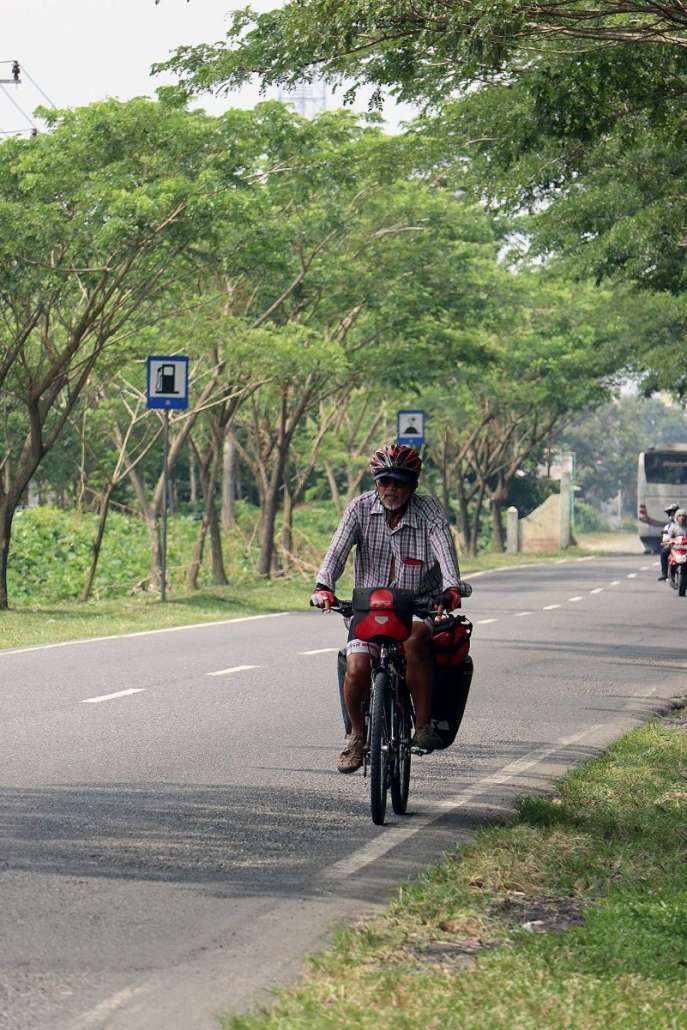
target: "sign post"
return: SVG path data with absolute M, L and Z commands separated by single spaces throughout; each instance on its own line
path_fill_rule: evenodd
M 163 410 L 163 493 L 161 543 L 159 559 L 160 565 L 160 600 L 165 603 L 166 593 L 167 538 L 169 473 L 169 410 L 184 410 L 188 408 L 188 356 L 149 356 L 147 360 L 147 408 Z
M 421 410 L 413 410 L 405 409 L 397 412 L 397 440 L 398 444 L 414 446 L 418 449 L 424 445 L 425 441 L 425 412 Z

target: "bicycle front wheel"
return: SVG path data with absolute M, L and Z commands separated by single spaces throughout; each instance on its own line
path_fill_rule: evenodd
M 385 817 L 389 779 L 390 737 L 388 716 L 389 712 L 390 690 L 388 676 L 385 671 L 380 671 L 374 678 L 370 716 L 370 748 L 369 752 L 371 797 L 371 813 L 373 822 L 377 825 L 383 825 Z
M 409 700 L 407 696 L 400 699 L 396 709 L 395 744 L 396 744 L 391 775 L 391 795 L 393 811 L 398 815 L 406 814 L 409 794 L 411 763 L 411 748 L 412 726 Z

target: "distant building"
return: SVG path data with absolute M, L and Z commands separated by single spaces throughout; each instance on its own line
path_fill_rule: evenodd
M 327 109 L 327 91 L 326 84 L 321 80 L 315 79 L 311 82 L 301 81 L 292 90 L 280 89 L 278 94 L 279 100 L 292 106 L 299 115 L 308 118 L 313 118 Z

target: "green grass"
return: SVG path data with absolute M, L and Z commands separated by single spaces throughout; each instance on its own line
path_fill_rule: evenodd
M 473 842 L 453 852 L 412 886 L 406 886 L 385 913 L 362 928 L 339 930 L 332 949 L 311 960 L 301 984 L 283 993 L 272 1011 L 220 1020 L 224 1030 L 278 1030 L 342 1028 L 517 1028 L 531 1030 L 687 1027 L 687 719 L 648 724 L 615 744 L 604 757 L 586 764 L 563 780 L 556 798 L 523 800 L 514 826 L 481 831 Z

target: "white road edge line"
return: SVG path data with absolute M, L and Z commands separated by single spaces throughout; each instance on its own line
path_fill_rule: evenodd
M 329 647 L 327 648 L 315 649 L 298 652 L 298 654 L 306 656 L 315 655 L 326 653 L 330 653 L 341 650 L 340 648 L 334 647 Z
M 576 595 L 567 599 L 569 603 L 570 602 L 577 602 L 582 600 L 584 596 L 580 595 Z
M 520 611 L 522 612 L 515 613 L 515 617 L 520 617 L 527 616 L 533 614 L 533 612 L 531 611 Z
M 221 670 L 205 673 L 206 676 L 220 676 L 228 674 L 260 668 L 264 668 L 264 666 L 248 665 L 239 665 L 234 667 L 229 667 Z
M 578 562 L 585 562 L 591 560 L 595 560 L 593 559 L 597 556 L 593 555 L 589 555 L 589 556 L 580 557 L 576 558 L 577 563 Z
M 599 588 L 592 589 L 589 594 L 597 594 L 601 592 L 603 592 L 604 588 L 602 587 L 597 587 Z
M 387 827 L 381 835 L 365 845 L 352 855 L 334 864 L 321 875 L 324 880 L 346 879 L 380 858 L 401 843 L 447 814 L 467 805 L 472 800 L 487 792 L 490 787 L 505 784 L 554 755 L 562 748 L 576 743 L 603 728 L 607 724 L 599 723 L 573 736 L 563 739 L 551 746 L 534 750 L 530 754 L 507 765 L 497 772 L 480 780 L 471 787 L 442 801 L 428 803 L 429 810 L 426 815 L 414 816 L 411 827 L 401 823 Z
M 102 1024 L 105 1018 L 110 1015 L 117 1009 L 149 989 L 149 985 L 145 984 L 132 988 L 123 989 L 107 998 L 72 1024 L 72 1030 L 83 1030 L 98 1023 Z
M 98 703 L 142 692 L 144 692 L 146 688 L 131 688 L 109 694 L 83 699 L 82 699 L 80 703 Z
M 546 611 L 560 608 L 562 606 L 559 604 L 549 604 L 551 605 L 544 606 L 542 610 Z
M 28 646 L 23 648 L 8 650 L 0 650 L 0 658 L 12 655 L 63 647 L 88 644 L 111 640 L 117 640 L 212 627 L 225 626 L 238 623 L 281 617 L 294 613 L 284 611 L 216 621 L 211 621 L 152 630 L 140 631 L 64 641 L 49 644 Z
M 498 621 L 496 618 L 488 618 L 484 619 L 476 620 L 476 624 L 485 624 L 494 623 Z

